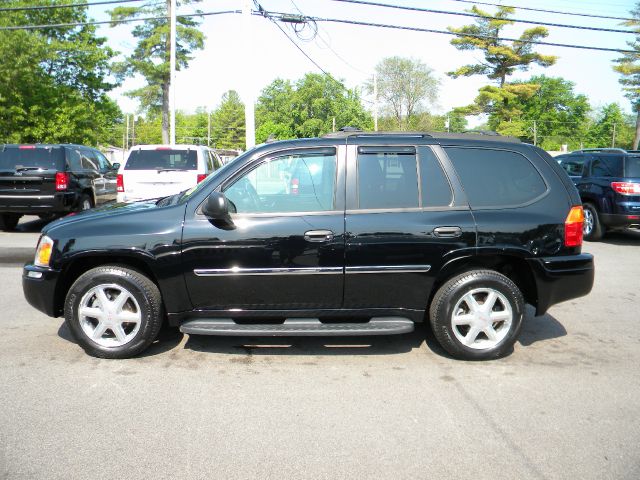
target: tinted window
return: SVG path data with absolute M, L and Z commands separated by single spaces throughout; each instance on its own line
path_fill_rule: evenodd
M 187 170 L 197 170 L 197 154 L 195 150 L 189 150 L 167 149 L 162 148 L 155 150 L 133 150 L 130 154 L 125 166 L 125 170 L 151 170 L 164 169 Z
M 566 156 L 561 159 L 561 165 L 570 176 L 582 176 L 583 172 L 584 156 L 580 155 L 570 156 Z
M 81 164 L 84 169 L 95 170 L 99 170 L 98 162 L 93 151 L 86 149 L 81 149 L 80 153 L 81 155 Z
M 69 167 L 72 171 L 77 171 L 82 169 L 81 159 L 81 155 L 77 149 L 72 149 L 74 150 L 69 149 L 68 152 L 68 157 L 67 155 Z
M 500 150 L 463 148 L 445 148 L 455 167 L 461 180 L 471 207 L 506 206 L 520 205 L 534 199 L 546 191 L 546 185 L 538 172 L 528 159 L 522 155 L 515 152 Z
M 53 169 L 62 170 L 63 165 L 64 153 L 62 147 L 29 147 L 18 148 L 20 147 L 7 147 L 3 150 L 0 150 L 0 170 L 13 170 L 17 167 L 38 167 L 44 169 Z
M 616 170 L 622 171 L 622 156 L 605 156 L 593 155 L 591 165 L 591 175 L 600 177 L 613 176 Z
M 258 167 L 245 174 L 224 190 L 225 194 L 232 204 L 232 208 L 238 213 L 275 213 L 329 211 L 334 210 L 334 192 L 336 173 L 336 158 L 334 148 L 330 152 L 297 154 L 278 157 L 261 163 Z
M 452 194 L 450 185 L 437 158 L 431 149 L 424 148 L 419 151 L 421 183 L 422 199 L 422 207 L 429 207 L 447 206 L 451 204 L 452 200 Z
M 207 150 L 204 150 L 205 163 L 206 163 L 208 173 L 209 172 L 213 172 L 214 170 L 213 164 L 211 151 Z
M 368 209 L 411 208 L 419 207 L 418 185 L 415 150 L 411 148 L 399 149 L 388 149 L 360 147 L 358 151 L 357 165 L 358 175 L 358 190 L 359 208 Z
M 625 167 L 624 176 L 629 177 L 633 177 L 640 178 L 640 156 L 628 156 L 625 160 Z
M 94 153 L 101 171 L 103 172 L 107 172 L 111 169 L 111 165 L 110 163 L 103 154 L 97 151 L 94 152 Z

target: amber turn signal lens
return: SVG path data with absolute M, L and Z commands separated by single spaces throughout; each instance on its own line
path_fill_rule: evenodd
M 46 236 L 43 236 L 40 241 L 37 248 L 34 263 L 38 266 L 44 267 L 48 267 L 50 262 L 53 246 L 53 240 Z

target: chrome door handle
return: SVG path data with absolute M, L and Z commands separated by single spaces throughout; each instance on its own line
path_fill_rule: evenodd
M 304 240 L 311 242 L 327 242 L 333 240 L 334 236 L 333 232 L 329 230 L 311 230 L 304 233 Z
M 443 226 L 434 228 L 433 232 L 436 237 L 445 238 L 456 238 L 462 236 L 462 229 L 459 227 Z

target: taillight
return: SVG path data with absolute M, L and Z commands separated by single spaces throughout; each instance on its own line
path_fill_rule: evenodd
M 291 194 L 294 195 L 298 195 L 299 191 L 299 179 L 297 178 L 293 178 L 291 181 Z
M 116 182 L 117 188 L 117 192 L 124 192 L 124 186 L 123 175 L 121 174 L 117 174 L 117 178 Z
M 565 247 L 577 247 L 582 245 L 583 239 L 583 234 L 584 214 L 582 206 L 573 206 L 566 218 L 565 222 L 564 243 Z
M 612 182 L 611 187 L 618 193 L 625 195 L 640 195 L 640 183 L 628 182 Z
M 55 181 L 55 187 L 56 191 L 66 191 L 69 185 L 69 174 L 66 172 L 56 172 Z
M 207 176 L 207 174 L 198 174 L 197 177 L 197 183 L 199 183 L 203 181 Z

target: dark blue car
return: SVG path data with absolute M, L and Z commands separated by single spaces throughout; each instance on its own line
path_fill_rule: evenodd
M 640 152 L 611 148 L 602 149 L 586 149 L 575 151 L 570 154 L 558 156 L 557 160 L 575 183 L 583 203 L 585 219 L 584 226 L 584 239 L 594 241 L 601 239 L 608 230 L 628 228 L 640 228 Z

